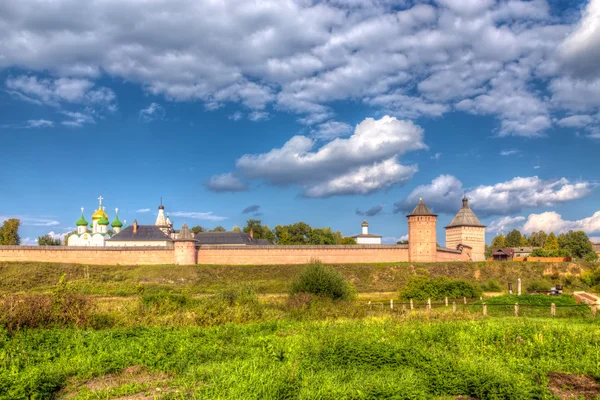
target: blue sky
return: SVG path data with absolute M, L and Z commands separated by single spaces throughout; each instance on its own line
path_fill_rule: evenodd
M 175 225 L 242 226 L 248 218 L 258 218 L 270 226 L 304 221 L 314 226 L 329 226 L 347 235 L 358 234 L 363 216 L 370 221 L 370 231 L 393 242 L 407 234 L 406 214 L 421 196 L 438 216 L 438 242 L 444 243 L 443 228 L 458 210 L 463 192 L 470 198 L 473 210 L 488 227 L 488 242 L 499 231 L 517 227 L 525 231 L 584 229 L 590 237 L 600 238 L 598 174 L 600 138 L 600 1 L 526 1 L 462 0 L 415 1 L 369 0 L 220 2 L 156 1 L 141 6 L 135 0 L 80 2 L 61 0 L 10 2 L 0 6 L 0 132 L 3 167 L 0 171 L 0 219 L 22 218 L 21 236 L 30 244 L 41 234 L 61 235 L 73 228 L 83 206 L 88 220 L 101 194 L 111 220 L 118 206 L 121 220 L 153 223 L 161 196 Z

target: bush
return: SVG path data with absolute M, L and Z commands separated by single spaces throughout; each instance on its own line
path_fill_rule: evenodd
M 460 298 L 464 297 L 471 298 L 476 298 L 482 296 L 482 289 L 477 285 L 462 280 L 443 277 L 431 278 L 420 276 L 414 276 L 409 281 L 405 287 L 400 292 L 400 299 L 409 299 L 424 300 L 429 298 L 435 300 L 445 299 L 445 297 L 452 298 Z
M 536 291 L 548 291 L 552 285 L 548 282 L 544 280 L 537 280 L 529 282 L 528 282 L 526 286 L 526 290 L 531 292 Z
M 325 266 L 319 260 L 315 260 L 310 263 L 307 268 L 302 271 L 292 283 L 291 288 L 291 294 L 306 293 L 328 298 L 335 300 L 344 300 L 348 301 L 353 299 L 355 294 L 354 289 L 350 283 L 345 281 L 342 275 L 337 271 Z
M 486 283 L 481 285 L 483 291 L 488 292 L 500 292 L 504 291 L 502 286 L 497 280 L 491 279 Z

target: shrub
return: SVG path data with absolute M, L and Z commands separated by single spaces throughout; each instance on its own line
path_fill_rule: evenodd
M 497 280 L 491 279 L 486 283 L 481 285 L 483 291 L 488 292 L 500 292 L 504 291 L 502 286 Z
M 400 292 L 400 298 L 405 299 L 413 298 L 419 300 L 432 299 L 439 300 L 446 297 L 451 298 L 460 298 L 464 297 L 471 298 L 476 298 L 482 295 L 482 289 L 477 285 L 462 280 L 443 277 L 431 278 L 420 276 L 414 276 L 409 281 L 405 287 Z
M 527 291 L 537 291 L 539 290 L 548 291 L 552 285 L 548 282 L 544 280 L 534 280 L 536 281 L 531 281 L 527 283 L 526 288 Z
M 292 283 L 291 288 L 291 294 L 306 293 L 318 296 L 330 298 L 334 300 L 352 300 L 354 297 L 354 289 L 350 283 L 344 280 L 343 276 L 337 271 L 325 266 L 319 260 L 313 260 L 297 277 Z

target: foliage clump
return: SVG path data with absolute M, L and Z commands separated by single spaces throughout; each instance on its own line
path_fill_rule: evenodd
M 424 299 L 440 300 L 446 297 L 451 298 L 460 298 L 464 297 L 471 298 L 476 298 L 482 296 L 482 291 L 481 287 L 473 283 L 458 279 L 454 279 L 443 277 L 438 277 L 432 278 L 424 276 L 414 276 L 409 281 L 405 287 L 400 292 L 400 299 L 407 299 L 426 300 Z
M 335 300 L 344 300 L 348 301 L 353 299 L 355 294 L 355 290 L 349 282 L 345 281 L 342 275 L 337 271 L 324 265 L 319 260 L 313 260 L 297 277 L 292 283 L 291 288 L 291 295 L 302 293 L 306 293 Z
M 502 286 L 498 281 L 494 279 L 490 279 L 487 283 L 482 283 L 481 287 L 484 292 L 500 292 L 504 291 Z

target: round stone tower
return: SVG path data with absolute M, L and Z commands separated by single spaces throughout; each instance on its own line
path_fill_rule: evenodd
M 409 261 L 414 262 L 433 262 L 437 261 L 437 252 L 436 231 L 437 215 L 433 213 L 425 204 L 421 198 L 419 202 L 412 212 L 407 216 L 408 220 L 409 242 L 408 246 L 409 250 Z
M 193 237 L 186 224 L 184 223 L 174 243 L 174 263 L 180 265 L 192 265 L 197 263 L 196 241 Z

